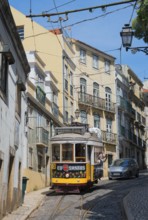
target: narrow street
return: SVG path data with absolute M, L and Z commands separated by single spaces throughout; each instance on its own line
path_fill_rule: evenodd
M 94 186 L 89 192 L 85 192 L 78 194 L 55 194 L 55 191 L 48 193 L 47 191 L 47 196 L 39 208 L 32 214 L 28 220 L 36 219 L 37 220 L 67 220 L 94 219 L 121 220 L 125 220 L 126 218 L 124 214 L 123 205 L 122 201 L 124 197 L 128 194 L 131 189 L 138 186 L 143 186 L 148 180 L 148 173 L 141 173 L 138 179 L 134 178 L 125 180 L 111 180 L 113 181 L 105 180 L 99 181 L 99 183 Z

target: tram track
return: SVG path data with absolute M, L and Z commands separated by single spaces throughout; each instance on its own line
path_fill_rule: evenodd
M 97 206 L 96 200 L 90 205 L 92 206 L 86 207 L 88 206 L 84 203 L 90 202 L 92 197 L 95 197 L 93 196 L 97 194 L 95 193 L 94 193 L 90 195 L 80 194 L 77 200 L 73 202 L 70 202 L 69 204 L 64 207 L 62 207 L 64 203 L 64 201 L 65 197 L 69 194 L 63 195 L 61 196 L 56 204 L 54 209 L 53 210 L 51 215 L 50 216 L 49 220 L 55 220 L 58 216 L 62 215 L 70 209 L 78 209 L 80 210 L 78 214 L 77 212 L 77 219 L 80 220 L 85 219 L 86 215 L 87 217 L 88 212 L 95 208 L 95 206 Z M 97 203 L 100 199 L 101 195 L 98 196 Z M 109 191 L 105 193 L 107 194 L 111 191 L 109 189 Z M 92 198 L 95 199 L 97 198 Z
M 102 198 L 104 199 L 104 198 L 108 196 L 108 193 L 110 193 L 120 186 L 117 185 L 119 184 L 115 180 L 114 185 L 111 189 L 108 189 L 107 191 L 108 186 L 107 185 L 102 188 L 98 186 L 94 186 L 91 190 L 95 190 L 94 191 L 100 188 L 99 193 L 100 191 L 100 194 L 97 199 L 96 196 L 95 198 L 96 192 L 92 193 L 89 195 L 88 196 L 89 190 L 87 193 L 85 192 L 79 194 L 76 194 L 78 197 L 76 201 L 72 201 L 67 205 L 64 207 L 63 208 L 64 200 L 67 196 L 70 196 L 70 194 L 65 194 L 60 197 L 58 201 L 55 205 L 55 207 L 52 211 L 52 213 L 50 217 L 49 216 L 49 220 L 55 220 L 58 216 L 62 215 L 67 212 L 71 209 L 77 209 L 81 210 L 77 214 L 75 218 L 75 219 L 80 220 L 82 220 L 86 218 L 90 211 L 95 209 Z M 95 202 L 91 202 L 91 205 L 85 205 L 88 203 L 93 199 L 91 198 L 95 199 Z M 128 190 L 128 187 L 125 185 L 127 184 L 126 181 L 123 185 L 125 190 L 126 186 Z M 104 195 L 104 189 L 106 189 L 106 195 Z M 136 182 L 132 183 L 135 184 L 135 183 Z M 54 194 L 53 192 L 52 196 Z M 102 190 L 102 194 L 101 192 Z
M 55 208 L 54 208 L 52 213 L 49 218 L 49 220 L 54 220 L 55 218 L 55 217 L 59 215 L 58 210 L 60 208 L 61 204 L 64 199 L 65 195 L 62 195 L 61 197 L 55 205 Z

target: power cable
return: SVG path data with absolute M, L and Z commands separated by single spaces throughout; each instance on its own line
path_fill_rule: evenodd
M 135 0 L 127 0 L 129 1 L 124 1 L 116 2 L 108 4 L 102 5 L 91 7 L 78 9 L 74 10 L 61 12 L 48 14 L 42 14 L 44 13 L 35 15 L 29 14 L 31 15 L 26 15 L 26 17 L 45 17 L 58 16 L 62 14 L 69 15 L 67 14 L 73 13 L 85 11 L 90 11 L 91 13 L 93 9 L 97 9 L 99 8 L 103 9 L 109 7 L 115 6 L 117 5 L 131 3 L 137 1 Z

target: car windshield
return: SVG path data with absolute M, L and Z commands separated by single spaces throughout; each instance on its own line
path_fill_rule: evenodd
M 129 163 L 129 161 L 128 160 L 124 160 L 121 159 L 113 161 L 112 166 L 122 166 L 123 167 L 128 165 Z

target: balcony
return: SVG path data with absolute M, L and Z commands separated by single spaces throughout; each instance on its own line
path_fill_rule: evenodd
M 115 145 L 117 140 L 117 134 L 116 134 L 109 132 L 105 131 L 101 131 L 102 133 L 102 141 L 107 143 Z
M 36 144 L 40 146 L 44 146 L 42 147 L 48 146 L 48 140 L 49 132 L 47 130 L 42 127 L 37 127 L 36 130 Z
M 100 109 L 106 111 L 112 112 L 115 113 L 115 103 L 107 101 L 106 100 L 99 97 L 93 96 L 89 94 L 80 92 L 78 94 L 78 98 L 79 104 L 89 105 L 90 106 L 94 108 Z

